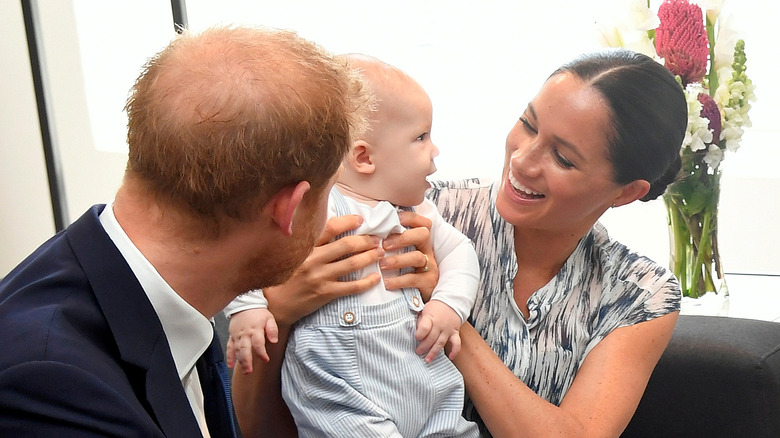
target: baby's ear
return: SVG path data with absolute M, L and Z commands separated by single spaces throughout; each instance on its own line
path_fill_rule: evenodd
M 372 159 L 373 146 L 364 140 L 355 141 L 352 150 L 348 153 L 347 164 L 356 172 L 362 174 L 372 174 L 375 170 L 375 166 Z

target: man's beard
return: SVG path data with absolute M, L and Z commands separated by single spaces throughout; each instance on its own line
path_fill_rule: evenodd
M 280 237 L 277 244 L 271 244 L 265 252 L 258 254 L 253 258 L 247 261 L 243 270 L 245 284 L 237 289 L 242 293 L 251 290 L 264 288 L 281 284 L 287 281 L 313 250 L 314 245 L 322 230 L 315 230 L 312 221 L 305 221 L 304 227 L 297 229 L 291 237 Z

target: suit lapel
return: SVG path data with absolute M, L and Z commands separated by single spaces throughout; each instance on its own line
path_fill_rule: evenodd
M 167 343 L 164 337 L 155 347 L 150 358 L 151 365 L 148 371 L 145 382 L 148 399 L 160 426 L 167 436 L 197 437 L 202 435 L 201 431 L 179 379 Z M 175 378 L 170 378 L 172 373 Z
M 92 208 L 68 228 L 69 242 L 88 278 L 118 346 L 121 358 L 130 366 L 140 369 L 141 373 L 128 375 L 139 399 L 166 435 L 187 437 L 200 436 L 201 432 L 182 386 L 161 324 L 148 298 L 119 251 L 105 232 L 97 217 L 104 206 L 100 205 Z

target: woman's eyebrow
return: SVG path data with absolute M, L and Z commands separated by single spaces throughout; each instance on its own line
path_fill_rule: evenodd
M 584 161 L 585 157 L 579 152 L 579 147 L 575 144 L 560 137 L 556 135 L 553 135 L 553 139 L 572 153 L 580 160 Z M 538 120 L 537 116 L 532 103 L 529 103 L 527 109 L 529 113 L 530 113 L 534 120 Z
M 527 108 L 530 113 L 535 120 L 537 120 L 537 116 L 535 110 L 534 110 L 532 102 L 529 102 L 527 106 Z

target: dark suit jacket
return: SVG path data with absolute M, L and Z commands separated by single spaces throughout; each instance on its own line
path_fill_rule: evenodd
M 198 437 L 201 433 L 180 381 L 160 321 L 136 278 L 100 224 L 98 218 L 103 205 L 93 207 L 72 225 L 46 242 L 4 278 L 0 285 L 0 436 L 61 437 L 107 436 L 126 437 Z

